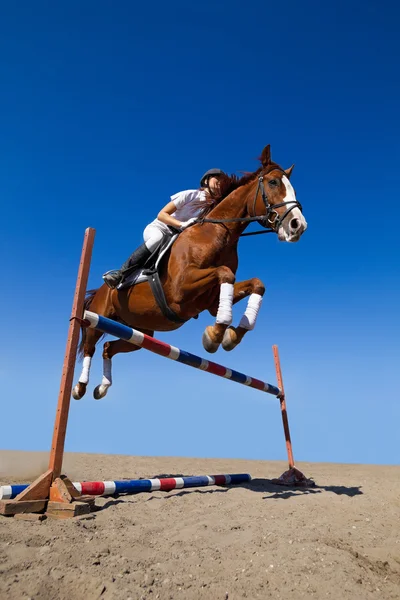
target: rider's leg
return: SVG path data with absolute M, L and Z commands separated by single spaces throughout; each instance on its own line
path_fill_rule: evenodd
M 145 229 L 143 233 L 144 243 L 145 247 L 152 253 L 159 247 L 163 240 L 165 235 L 169 233 L 169 228 L 162 223 L 160 227 L 157 224 L 151 223 Z
M 162 229 L 150 223 L 145 229 L 143 233 L 144 243 L 138 247 L 121 267 L 121 271 L 125 275 L 127 271 L 131 272 L 135 269 L 139 268 L 144 265 L 153 252 L 161 245 L 165 234 Z
M 110 288 L 116 288 L 122 281 L 125 276 L 130 272 L 141 267 L 161 243 L 165 234 L 162 229 L 150 223 L 145 229 L 143 235 L 145 243 L 138 247 L 121 267 L 119 270 L 113 270 L 109 271 L 103 275 L 103 279 Z

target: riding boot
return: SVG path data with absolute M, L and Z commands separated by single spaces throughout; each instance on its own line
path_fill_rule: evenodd
M 147 247 L 146 244 L 143 244 L 137 248 L 119 270 L 110 270 L 103 275 L 104 282 L 112 289 L 116 288 L 128 274 L 143 266 L 152 253 Z

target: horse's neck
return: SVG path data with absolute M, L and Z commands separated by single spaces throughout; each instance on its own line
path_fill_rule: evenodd
M 230 219 L 245 218 L 249 216 L 248 211 L 248 200 L 254 186 L 254 181 L 233 191 L 212 210 L 206 218 L 215 219 Z M 236 222 L 230 223 L 228 222 L 224 224 L 231 234 L 235 234 L 240 235 L 249 224 L 245 222 Z

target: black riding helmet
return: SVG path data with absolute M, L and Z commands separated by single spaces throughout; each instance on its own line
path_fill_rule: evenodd
M 207 184 L 208 179 L 212 176 L 224 175 L 225 174 L 221 169 L 215 168 L 207 171 L 203 176 L 200 181 L 200 187 L 205 187 Z

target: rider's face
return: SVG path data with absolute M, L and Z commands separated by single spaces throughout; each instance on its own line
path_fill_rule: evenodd
M 220 191 L 221 181 L 219 176 L 211 176 L 208 180 L 208 186 L 213 195 L 218 195 Z

